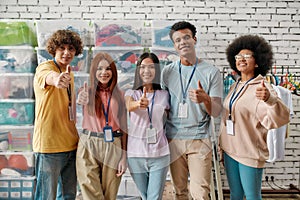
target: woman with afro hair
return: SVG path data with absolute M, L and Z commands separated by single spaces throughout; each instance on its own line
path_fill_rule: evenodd
M 243 200 L 244 196 L 249 200 L 261 200 L 261 188 L 263 169 L 265 162 L 268 158 L 268 150 L 266 142 L 268 129 L 278 128 L 289 122 L 289 110 L 279 98 L 270 84 L 265 81 L 264 77 L 272 67 L 273 59 L 272 47 L 267 42 L 264 38 L 256 35 L 244 35 L 237 38 L 227 47 L 226 51 L 227 59 L 231 68 L 241 76 L 231 87 L 229 92 L 223 103 L 224 109 L 221 122 L 220 133 L 220 143 L 221 157 L 224 162 L 225 170 L 230 190 L 230 200 Z

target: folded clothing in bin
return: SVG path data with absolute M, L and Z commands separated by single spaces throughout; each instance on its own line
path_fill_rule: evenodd
M 2 164 L 0 166 L 0 177 L 7 176 L 12 177 L 29 176 L 33 176 L 34 174 L 34 153 L 32 152 L 0 152 L 0 160 Z
M 108 47 L 125 46 L 129 47 L 130 46 L 137 46 L 141 47 L 141 38 L 142 40 L 141 34 L 143 26 L 143 23 L 140 21 L 134 21 L 130 20 L 126 21 L 122 20 L 123 21 L 96 21 L 94 25 L 95 29 L 95 46 L 104 47 Z
M 29 46 L 0 46 L 0 72 L 4 72 L 5 73 L 9 72 L 14 73 L 34 73 L 37 65 L 37 61 L 35 51 L 34 53 L 34 48 Z
M 34 100 L 32 99 L 22 99 L 18 100 L 8 99 L 2 99 L 4 100 L 0 100 L 0 125 L 32 125 L 34 121 Z
M 37 37 L 35 32 L 34 25 L 33 21 L 0 21 L 0 46 L 24 45 L 37 46 Z
M 17 126 L 9 125 L 7 126 L 0 126 L 0 151 L 8 151 L 6 150 L 13 151 L 32 151 L 32 138 L 34 126 L 33 125 Z
M 33 98 L 34 94 L 33 89 L 33 80 L 34 74 L 32 73 L 0 73 L 0 77 L 2 77 L 0 80 L 0 99 L 29 99 Z

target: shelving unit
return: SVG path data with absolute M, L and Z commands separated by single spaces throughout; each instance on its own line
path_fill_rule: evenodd
M 36 41 L 34 25 L 32 21 L 0 21 L 0 29 L 6 29 L 1 31 L 0 52 L 0 74 L 1 78 L 0 83 L 0 169 L 0 199 L 21 199 L 25 200 L 33 199 L 33 194 L 35 181 L 34 164 L 34 155 L 32 151 L 32 145 L 31 141 L 33 132 L 34 116 L 34 106 L 33 79 L 36 66 L 36 55 L 34 49 Z

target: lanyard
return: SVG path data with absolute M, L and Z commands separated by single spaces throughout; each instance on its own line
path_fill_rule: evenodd
M 69 105 L 71 105 L 71 86 L 69 83 L 69 88 L 68 86 L 67 90 L 69 101 Z M 59 69 L 60 73 L 62 73 L 61 69 L 60 68 L 55 59 L 53 60 L 58 69 Z
M 194 64 L 193 70 L 190 77 L 185 89 L 184 91 L 182 78 L 181 71 L 181 61 L 179 61 L 179 72 L 180 76 L 181 88 L 183 96 L 183 103 L 185 103 L 187 95 L 187 91 L 189 86 L 191 82 L 191 80 L 193 76 L 198 62 L 198 57 L 196 60 L 195 66 Z
M 148 115 L 150 123 L 150 128 L 152 128 L 152 117 L 154 104 L 155 92 L 157 91 L 154 91 L 151 103 L 151 110 L 150 112 L 149 107 L 147 107 Z
M 105 115 L 106 125 L 108 125 L 108 116 L 110 104 L 111 97 L 109 97 L 108 102 L 107 108 L 105 112 L 104 104 L 102 102 L 102 107 L 104 115 Z
M 240 79 L 235 86 L 234 91 L 230 99 L 229 104 L 229 120 L 231 120 L 232 107 L 234 102 L 240 94 L 244 88 L 248 83 L 249 82 L 254 78 L 252 78 L 247 81 L 246 82 L 238 92 L 236 95 L 236 90 L 238 85 L 240 81 Z

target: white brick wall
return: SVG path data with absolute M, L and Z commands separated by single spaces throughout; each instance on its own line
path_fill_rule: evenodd
M 275 64 L 293 67 L 300 66 L 300 0 L 284 0 L 280 1 L 274 0 L 242 0 L 220 1 L 188 0 L 116 0 L 112 1 L 108 0 L 50 0 L 0 0 L 0 19 L 79 19 L 77 20 L 136 19 L 149 21 L 152 20 L 185 20 L 198 21 L 200 26 L 197 27 L 201 35 L 199 39 L 200 45 L 199 51 L 202 56 L 219 67 L 221 69 L 228 65 L 224 53 L 228 43 L 241 34 L 251 33 L 263 36 L 272 44 L 275 55 Z M 294 96 L 294 109 L 296 114 L 291 123 L 291 133 L 286 145 L 286 157 L 285 161 L 267 164 L 265 175 L 274 176 L 277 184 L 287 187 L 291 182 L 299 187 L 300 133 L 300 97 Z M 151 43 L 151 38 L 150 34 L 146 34 L 143 43 L 147 48 Z M 224 185 L 227 186 L 224 174 L 222 176 Z

